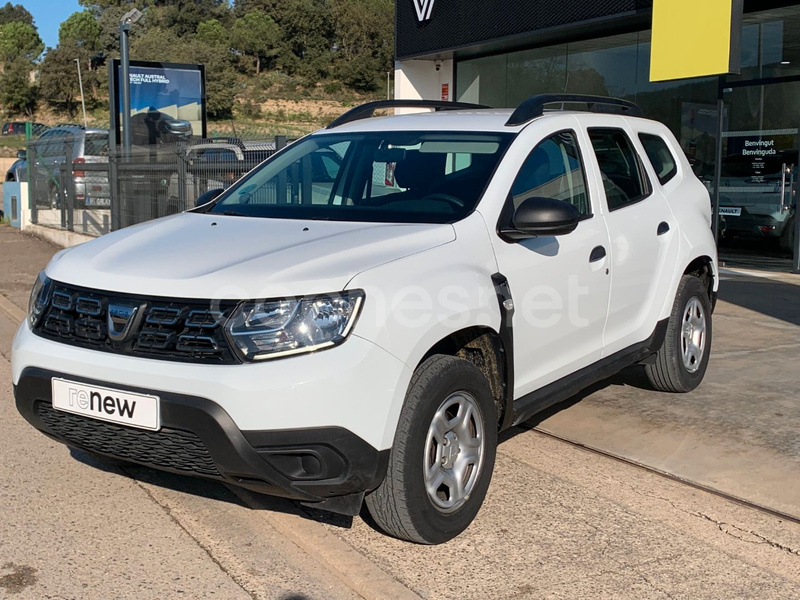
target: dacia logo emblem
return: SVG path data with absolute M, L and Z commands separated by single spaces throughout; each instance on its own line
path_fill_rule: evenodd
M 422 22 L 430 19 L 434 3 L 434 0 L 412 0 L 419 22 Z
M 108 308 L 107 321 L 109 339 L 116 341 L 125 341 L 133 328 L 133 324 L 137 321 L 136 317 L 140 307 L 120 304 L 110 304 Z

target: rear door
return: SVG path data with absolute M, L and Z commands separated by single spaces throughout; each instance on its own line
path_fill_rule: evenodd
M 664 296 L 674 276 L 678 252 L 677 225 L 661 188 L 651 181 L 652 170 L 645 165 L 641 143 L 623 119 L 591 117 L 585 119 L 587 137 L 593 150 L 590 154 L 602 182 L 605 218 L 610 238 L 610 263 L 611 287 L 608 316 L 605 327 L 603 356 L 607 356 L 646 339 L 652 334 L 665 299 Z

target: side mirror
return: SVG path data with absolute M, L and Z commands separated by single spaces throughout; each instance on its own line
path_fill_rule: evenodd
M 581 214 L 573 205 L 563 201 L 544 197 L 530 197 L 523 201 L 512 215 L 510 227 L 503 227 L 499 233 L 505 240 L 514 241 L 541 236 L 558 236 L 568 234 L 575 230 L 581 218 Z
M 224 190 L 223 188 L 216 188 L 207 191 L 199 196 L 198 197 L 195 202 L 195 207 L 199 207 L 208 203 L 216 199 Z
M 16 155 L 17 159 L 22 160 L 27 160 L 27 151 L 24 149 L 19 149 Z

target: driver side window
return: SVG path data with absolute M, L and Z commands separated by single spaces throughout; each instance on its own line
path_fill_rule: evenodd
M 575 134 L 570 131 L 562 131 L 544 140 L 532 150 L 522 167 L 511 188 L 512 201 L 515 209 L 525 200 L 532 197 L 545 197 L 564 201 L 576 207 L 581 215 L 587 217 L 591 215 L 591 211 L 583 166 Z

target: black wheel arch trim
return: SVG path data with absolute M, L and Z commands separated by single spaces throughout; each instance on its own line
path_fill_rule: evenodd
M 500 431 L 507 429 L 513 424 L 514 386 L 515 379 L 514 366 L 513 328 L 514 304 L 509 284 L 506 276 L 499 272 L 491 276 L 498 302 L 501 320 L 498 334 L 501 341 L 505 359 L 504 388 L 504 397 L 503 418 L 499 427 Z

